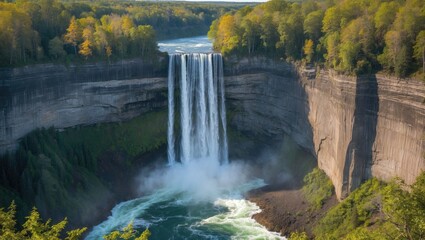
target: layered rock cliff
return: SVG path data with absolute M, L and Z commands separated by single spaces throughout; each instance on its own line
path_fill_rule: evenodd
M 159 108 L 165 107 L 167 103 L 166 97 L 167 89 L 166 81 L 164 72 L 154 70 L 154 66 L 139 59 L 116 62 L 112 64 L 104 63 L 76 65 L 69 66 L 48 64 L 0 70 L 0 153 L 15 149 L 18 140 L 25 135 L 36 128 L 47 127 L 65 128 L 71 126 L 92 124 L 102 122 L 116 122 L 130 119 L 144 112 Z
M 425 85 L 421 82 L 413 80 L 401 80 L 381 75 L 354 77 L 341 76 L 329 71 L 318 72 L 298 70 L 282 62 L 274 62 L 263 59 L 240 60 L 235 64 L 228 64 L 226 70 L 227 75 L 226 84 L 228 107 L 232 114 L 230 125 L 242 131 L 246 131 L 259 136 L 278 138 L 286 134 L 291 136 L 301 145 L 312 152 L 317 158 L 319 167 L 333 180 L 338 198 L 343 198 L 363 181 L 374 176 L 386 181 L 397 176 L 405 180 L 408 184 L 413 183 L 417 175 L 425 169 L 424 153 Z
M 338 197 L 343 198 L 363 181 L 373 176 L 386 180 L 396 176 L 400 177 L 408 183 L 413 183 L 417 175 L 425 168 L 424 154 L 425 84 L 414 80 L 401 80 L 381 75 L 354 77 L 341 76 L 329 71 L 303 71 L 283 62 L 279 62 L 263 59 L 239 60 L 225 62 L 226 89 L 230 126 L 253 135 L 270 139 L 279 139 L 287 135 L 316 156 L 319 165 L 333 181 Z M 37 127 L 50 127 L 63 128 L 76 125 L 127 120 L 144 112 L 166 106 L 166 81 L 164 74 L 152 71 L 152 67 L 138 60 L 133 60 L 111 64 L 88 64 L 76 66 L 46 65 L 0 70 L 0 153 L 15 148 L 18 139 Z

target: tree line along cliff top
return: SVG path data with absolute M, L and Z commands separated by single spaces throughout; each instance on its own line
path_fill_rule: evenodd
M 209 32 L 209 37 L 214 40 L 214 48 L 226 54 L 234 54 L 246 56 L 255 55 L 263 55 L 295 61 L 302 61 L 306 63 L 319 63 L 343 73 L 367 73 L 382 70 L 400 77 L 415 75 L 424 79 L 425 65 L 425 1 L 419 0 L 398 0 L 394 1 L 378 0 L 331 0 L 321 1 L 307 0 L 300 3 L 295 3 L 279 0 L 273 0 L 254 7 L 248 6 L 237 11 L 223 15 L 220 19 L 214 21 Z
M 125 1 L 102 1 L 18 0 L 10 2 L 0 2 L 0 67 L 17 66 L 40 62 L 113 60 L 134 57 L 152 59 L 158 55 L 156 39 L 200 35 L 210 30 L 209 35 L 214 41 L 214 49 L 223 53 L 247 56 L 256 55 L 264 55 L 275 58 L 308 63 L 317 63 L 344 73 L 368 73 L 382 70 L 400 77 L 415 75 L 419 78 L 425 78 L 425 3 L 421 0 L 374 1 L 370 0 L 315 0 L 295 1 L 273 0 L 257 5 L 249 5 L 241 8 L 242 4 L 147 2 Z
M 235 4 L 179 3 L 166 3 L 123 1 L 101 1 L 17 0 L 15 1 L 0 1 L 0 67 L 17 66 L 41 62 L 82 61 L 90 60 L 92 61 L 140 57 L 148 59 L 158 55 L 156 42 L 157 38 L 163 39 L 206 34 L 212 21 L 227 11 L 238 8 L 242 5 Z

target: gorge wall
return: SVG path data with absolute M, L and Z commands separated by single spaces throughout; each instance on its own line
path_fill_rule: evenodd
M 425 103 L 425 85 L 421 82 L 413 80 L 401 80 L 381 75 L 354 77 L 341 76 L 329 71 L 322 71 L 316 74 L 312 71 L 303 71 L 282 62 L 275 62 L 263 59 L 245 59 L 226 65 L 226 91 L 228 102 L 227 107 L 231 113 L 230 126 L 257 136 L 263 136 L 273 139 L 278 139 L 287 134 L 317 157 L 319 167 L 324 170 L 333 182 L 338 197 L 343 198 L 363 181 L 373 176 L 383 180 L 389 180 L 397 175 L 409 184 L 413 183 L 420 172 L 425 170 L 424 151 Z
M 98 63 L 66 66 L 60 65 L 47 64 L 0 70 L 0 153 L 16 149 L 18 139 L 37 128 L 46 127 L 64 128 L 79 125 L 85 125 L 103 122 L 117 122 L 130 119 L 145 112 L 164 107 L 167 103 L 167 97 L 166 72 L 155 66 L 155 64 L 143 62 L 140 58 L 112 63 Z
M 343 198 L 363 181 L 374 176 L 386 181 L 397 175 L 409 183 L 413 183 L 417 175 L 425 168 L 424 154 L 425 84 L 414 80 L 401 80 L 381 75 L 362 76 L 358 78 L 337 75 L 331 71 L 322 71 L 315 74 L 301 70 L 285 63 L 262 59 L 240 59 L 225 61 L 225 76 L 227 107 L 230 127 L 257 137 L 272 140 L 288 135 L 316 157 L 319 165 L 333 181 L 338 197 Z M 53 126 L 59 128 L 103 122 L 115 122 L 130 119 L 145 112 L 165 107 L 167 103 L 167 89 L 165 71 L 154 71 L 152 66 L 139 60 L 130 60 L 111 64 L 57 65 L 49 64 L 0 70 L 0 153 L 15 149 L 18 139 L 36 128 Z

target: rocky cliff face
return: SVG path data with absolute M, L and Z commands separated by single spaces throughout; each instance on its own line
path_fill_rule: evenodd
M 400 177 L 408 183 L 412 183 L 420 172 L 425 169 L 424 152 L 425 100 L 425 85 L 421 82 L 410 80 L 406 81 L 380 75 L 366 76 L 358 78 L 342 76 L 326 71 L 319 72 L 298 70 L 283 62 L 276 62 L 264 59 L 239 60 L 231 62 L 227 61 L 225 67 L 227 107 L 230 116 L 229 125 L 237 129 L 268 140 L 281 138 L 285 135 L 289 135 L 299 144 L 307 149 L 317 157 L 319 167 L 323 169 L 333 181 L 338 197 L 343 198 L 363 181 L 373 176 L 386 180 L 396 176 Z M 18 139 L 37 127 L 49 127 L 64 128 L 76 125 L 127 120 L 144 112 L 166 106 L 166 80 L 162 74 L 151 71 L 152 67 L 138 60 L 109 64 L 87 64 L 78 66 L 46 65 L 0 70 L 0 152 L 14 149 Z
M 166 80 L 161 72 L 155 72 L 153 66 L 136 59 L 110 64 L 89 64 L 68 66 L 47 64 L 11 69 L 0 69 L 0 153 L 15 149 L 17 140 L 36 128 L 47 127 L 65 128 L 70 126 L 92 124 L 102 122 L 115 122 L 130 119 L 144 112 L 165 107 L 167 102 L 166 97 L 167 89 Z
M 425 169 L 424 153 L 425 87 L 423 83 L 413 80 L 405 81 L 379 75 L 366 76 L 357 78 L 337 75 L 333 72 L 323 71 L 313 76 L 309 76 L 301 70 L 297 71 L 292 67 L 284 63 L 271 62 L 263 59 L 244 60 L 232 65 L 228 64 L 226 71 L 227 75 L 226 84 L 228 107 L 232 115 L 230 125 L 258 136 L 278 138 L 286 134 L 290 135 L 301 145 L 312 152 L 317 158 L 319 167 L 324 170 L 334 183 L 338 197 L 343 198 L 363 181 L 374 176 L 386 181 L 396 176 L 400 177 L 408 183 L 413 183 L 417 175 Z

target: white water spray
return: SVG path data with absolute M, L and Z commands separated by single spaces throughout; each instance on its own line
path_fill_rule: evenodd
M 213 53 L 195 53 L 191 54 L 172 54 L 169 61 L 170 65 L 168 78 L 169 98 L 168 149 L 168 160 L 170 165 L 174 165 L 177 159 L 183 164 L 187 164 L 193 161 L 210 161 L 223 164 L 228 164 L 228 153 L 225 108 L 224 82 L 222 66 L 222 59 L 221 54 Z M 180 143 L 180 153 L 178 157 L 175 150 L 177 149 L 175 140 L 174 115 L 175 110 L 174 97 L 175 85 L 179 85 L 180 95 L 180 138 L 178 142 Z

